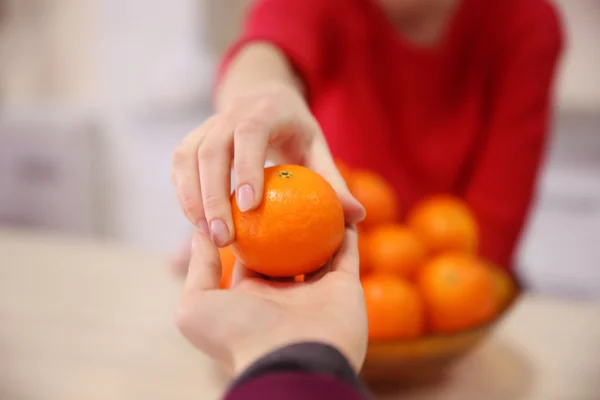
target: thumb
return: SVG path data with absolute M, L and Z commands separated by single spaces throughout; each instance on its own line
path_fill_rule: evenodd
M 334 257 L 332 261 L 332 271 L 343 271 L 358 278 L 360 273 L 360 260 L 358 250 L 358 233 L 354 226 L 347 226 L 345 232 L 344 240 L 340 249 Z
M 188 272 L 179 306 L 177 310 L 176 323 L 182 334 L 195 346 L 202 351 L 215 358 L 223 358 L 223 349 L 215 332 L 222 332 L 224 321 L 218 317 L 222 315 L 227 315 L 223 301 L 222 291 L 218 290 L 220 281 L 221 265 L 218 249 L 209 237 L 203 233 L 197 232 L 194 236 L 190 262 Z
M 184 292 L 215 290 L 219 288 L 221 276 L 221 264 L 219 252 L 217 248 L 209 237 L 203 233 L 197 232 L 194 236 L 192 244 L 191 257 L 184 286 Z
M 346 223 L 350 225 L 354 225 L 360 223 L 366 216 L 366 211 L 359 201 L 355 199 L 346 187 L 346 189 L 336 190 L 340 199 L 340 201 L 344 210 L 344 215 Z
M 359 223 L 365 218 L 366 212 L 364 208 L 356 198 L 351 194 L 345 181 L 337 168 L 325 141 L 316 139 L 309 153 L 306 157 L 306 166 L 323 176 L 332 186 L 337 193 L 344 210 L 345 222 L 350 225 Z

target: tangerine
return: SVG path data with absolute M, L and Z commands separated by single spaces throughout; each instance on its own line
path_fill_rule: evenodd
M 220 260 L 221 260 L 222 270 L 220 285 L 221 289 L 227 289 L 231 287 L 233 270 L 236 260 L 236 258 L 229 245 L 228 247 L 223 248 L 219 248 Z
M 503 309 L 508 305 L 515 295 L 517 291 L 517 287 L 513 280 L 507 271 L 489 261 L 482 262 L 490 275 L 494 286 L 494 291 L 497 307 L 499 309 Z
M 476 253 L 478 242 L 478 229 L 475 217 L 465 202 L 458 198 L 448 195 L 437 195 L 426 199 L 415 206 L 408 216 L 408 225 L 421 236 L 431 252 L 435 254 L 456 251 L 472 253 Z
M 367 259 L 366 263 L 374 270 L 378 272 L 393 273 L 405 278 L 411 278 L 426 260 L 427 253 L 426 248 L 419 236 L 406 226 L 398 224 L 386 224 L 375 228 L 371 231 L 364 246 Z
M 389 182 L 379 175 L 373 172 L 365 170 L 355 170 L 350 175 L 347 182 L 350 191 L 357 200 L 362 204 L 366 211 L 366 218 L 360 223 L 368 228 L 383 223 L 395 221 L 399 215 L 399 203 L 394 189 Z
M 474 255 L 457 253 L 449 253 L 436 257 L 426 264 L 419 273 L 418 284 L 427 312 L 428 323 L 433 331 L 440 333 L 451 333 L 475 327 L 490 320 L 495 314 L 497 309 L 492 279 L 479 260 Z
M 242 212 L 238 208 L 235 195 L 232 195 L 232 214 L 235 230 L 235 238 L 232 246 L 237 257 L 249 269 L 264 275 L 274 277 L 292 277 L 312 272 L 325 265 L 339 248 L 344 238 L 345 221 L 342 206 L 334 189 L 321 175 L 307 168 L 297 165 L 279 165 L 264 168 L 264 190 L 261 204 L 253 210 Z
M 366 274 L 371 271 L 371 267 L 368 261 L 368 247 L 369 235 L 368 231 L 363 229 L 358 230 L 358 244 L 359 258 L 360 272 L 361 276 Z
M 418 292 L 411 284 L 395 276 L 374 273 L 361 279 L 365 297 L 368 322 L 368 330 L 369 340 L 413 339 L 420 336 L 424 329 L 424 313 L 422 301 Z

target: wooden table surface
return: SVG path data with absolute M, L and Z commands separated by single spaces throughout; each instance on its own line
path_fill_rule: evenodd
M 173 317 L 182 283 L 169 273 L 166 259 L 156 255 L 140 253 L 117 245 L 72 238 L 10 230 L 0 231 L 0 400 L 91 400 L 218 399 L 226 383 L 212 363 L 188 345 L 175 329 Z M 449 371 L 448 379 L 429 387 L 379 394 L 380 399 L 423 400 L 427 399 L 462 400 L 596 400 L 600 399 L 600 305 L 524 295 L 489 340 Z

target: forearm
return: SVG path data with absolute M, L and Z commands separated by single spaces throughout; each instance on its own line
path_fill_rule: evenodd
M 275 83 L 287 85 L 303 95 L 305 86 L 295 73 L 284 53 L 275 46 L 266 42 L 254 42 L 246 45 L 237 52 L 229 62 L 222 76 L 216 91 L 215 101 L 217 110 L 222 110 L 236 97 L 253 89 L 253 88 Z

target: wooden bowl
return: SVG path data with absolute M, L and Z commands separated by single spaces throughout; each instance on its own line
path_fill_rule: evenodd
M 361 372 L 361 376 L 369 386 L 394 383 L 421 383 L 435 380 L 440 378 L 450 365 L 469 353 L 491 333 L 497 324 L 515 302 L 519 292 L 515 291 L 506 305 L 493 321 L 473 329 L 449 335 L 437 335 L 425 336 L 416 340 L 382 341 L 374 341 L 369 343 L 365 362 Z

